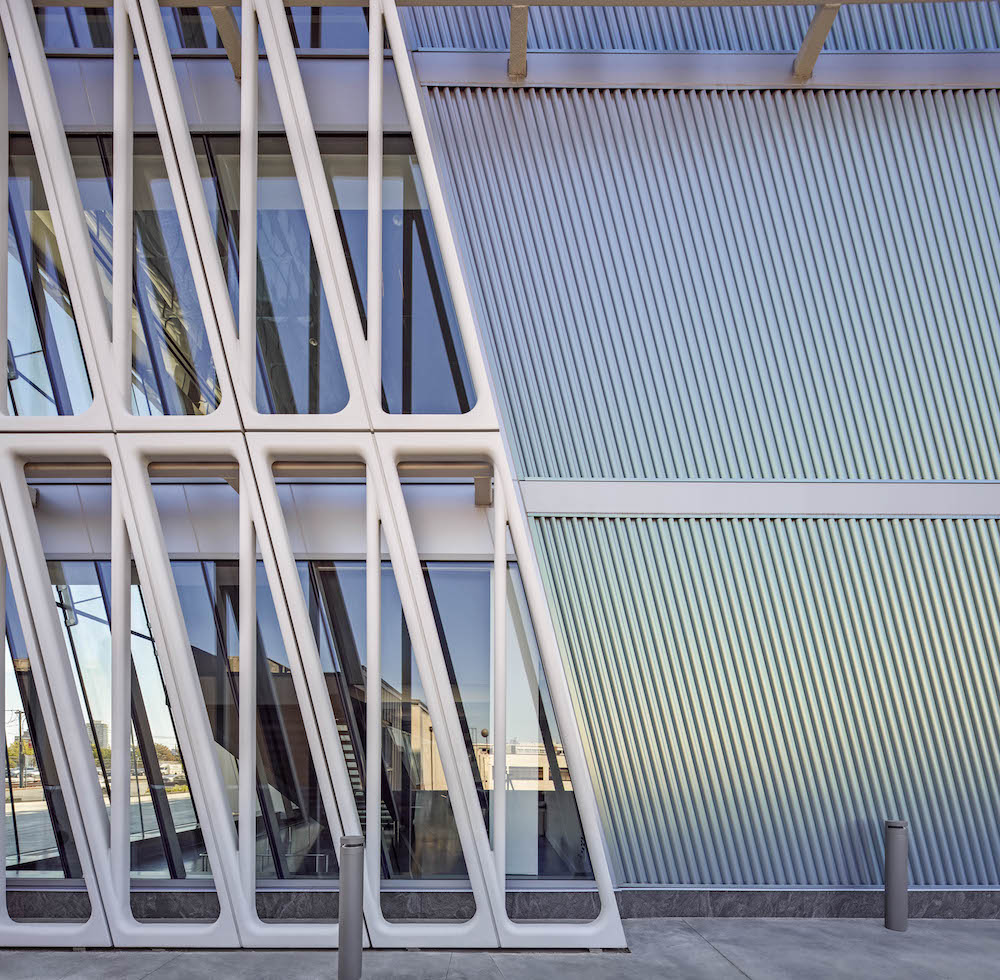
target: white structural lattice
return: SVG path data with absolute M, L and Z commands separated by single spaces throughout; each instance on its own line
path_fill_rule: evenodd
M 261 921 L 255 905 L 255 713 L 245 709 L 239 717 L 239 812 L 252 815 L 234 826 L 150 483 L 149 464 L 225 461 L 239 469 L 240 659 L 255 662 L 254 574 L 259 551 L 270 584 L 324 804 L 335 833 L 365 834 L 367 869 L 364 902 L 366 941 L 374 946 L 621 946 L 624 942 L 587 767 L 523 512 L 512 475 L 395 1 L 370 3 L 367 335 L 362 324 L 283 5 L 279 0 L 246 0 L 242 13 L 239 310 L 234 316 L 158 5 L 154 0 L 116 0 L 114 7 L 114 166 L 112 307 L 110 320 L 37 23 L 29 0 L 1 0 L 0 14 L 61 256 L 95 400 L 86 413 L 61 417 L 2 417 L 0 538 L 92 908 L 87 922 L 12 922 L 0 893 L 0 945 L 241 946 L 336 946 L 338 929 L 331 923 Z M 506 568 L 508 532 L 520 569 L 601 899 L 600 915 L 588 923 L 512 921 L 506 910 L 505 791 L 496 791 L 493 841 L 482 819 L 399 475 L 400 461 L 491 462 L 494 481 L 495 572 Z M 362 463 L 367 485 L 367 755 L 380 758 L 379 614 L 381 554 L 388 549 L 435 732 L 477 910 L 469 921 L 388 922 L 380 907 L 379 766 L 367 767 L 365 826 L 361 825 L 275 485 L 273 463 Z M 25 464 L 111 464 L 112 786 L 128 784 L 131 648 L 130 625 L 131 561 L 135 561 L 222 911 L 214 922 L 137 921 L 130 910 L 129 794 L 112 794 L 110 823 L 97 782 L 55 604 L 25 474 Z M 390 415 L 382 409 L 380 363 L 383 24 L 390 44 L 477 398 L 465 415 Z M 261 414 L 255 405 L 257 116 L 258 23 L 276 92 L 350 394 L 346 409 L 333 416 Z M 206 416 L 141 417 L 131 414 L 133 44 L 148 93 L 222 394 L 220 408 Z M 493 616 L 493 744 L 503 746 L 506 711 L 505 616 Z M 255 704 L 256 671 L 239 672 L 240 704 Z M 494 574 L 494 609 L 506 608 L 507 574 Z M 6 265 L 2 266 L 0 310 L 6 311 Z M 6 313 L 2 314 L 0 350 L 6 346 Z

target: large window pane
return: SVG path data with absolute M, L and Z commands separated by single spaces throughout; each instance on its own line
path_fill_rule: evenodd
M 30 660 L 14 602 L 9 577 L 6 584 L 5 725 L 6 770 L 5 774 L 6 874 L 19 878 L 54 877 L 82 878 L 82 871 L 70 828 L 66 802 L 59 782 Z
M 136 876 L 178 878 L 210 875 L 208 858 L 166 694 L 139 587 L 133 579 L 131 594 L 131 613 L 133 662 L 128 787 L 132 874 Z M 49 569 L 96 768 L 106 805 L 110 807 L 111 783 L 111 634 L 109 622 L 110 563 L 103 561 L 49 561 Z
M 335 878 L 337 874 L 336 844 L 321 797 L 319 782 L 306 736 L 290 667 L 262 564 L 258 567 L 257 614 L 257 685 L 257 878 L 262 879 Z M 238 812 L 238 703 L 240 662 L 238 628 L 238 563 L 231 561 L 202 562 L 176 561 L 172 564 L 215 739 L 224 767 L 234 818 Z
M 383 341 L 382 361 L 383 398 L 386 409 L 395 414 L 429 413 L 451 414 L 468 412 L 475 402 L 474 392 L 416 156 L 409 138 L 388 138 L 385 146 L 383 192 Z
M 265 136 L 258 141 L 258 358 L 257 403 L 263 413 L 333 413 L 346 406 L 348 391 L 287 142 L 283 136 Z M 459 413 L 468 411 L 476 400 L 411 139 L 392 136 L 385 143 L 383 201 L 383 405 L 390 413 Z M 366 314 L 367 246 L 367 160 L 365 139 L 344 136 L 320 138 L 320 148 L 351 277 L 352 292 L 364 321 Z M 239 187 L 238 142 L 230 137 L 209 137 L 206 148 L 212 173 L 218 177 L 220 254 L 229 273 L 234 302 L 236 269 L 229 232 L 221 226 L 225 214 L 227 229 L 238 228 Z
M 152 136 L 136 141 L 134 164 L 134 216 L 136 299 L 138 318 L 142 328 L 134 346 L 134 410 L 139 414 L 208 414 L 220 404 L 218 381 L 173 195 L 158 142 Z M 206 160 L 200 159 L 204 179 L 211 179 Z
M 283 137 L 263 137 L 259 142 L 258 156 L 257 267 L 257 408 L 264 413 L 332 414 L 342 410 L 349 400 L 346 380 L 304 208 L 287 143 Z M 238 141 L 215 138 L 211 142 L 221 193 L 233 225 L 238 226 L 239 180 Z M 360 193 L 364 194 L 364 173 Z
M 206 477 L 200 483 L 154 479 L 154 494 L 161 524 L 171 552 L 173 573 L 233 818 L 238 824 L 239 710 L 256 710 L 256 867 L 258 880 L 329 879 L 337 877 L 337 846 L 326 811 L 292 672 L 292 661 L 285 647 L 263 563 L 256 564 L 256 663 L 243 664 L 239 644 L 239 562 L 232 557 L 238 552 L 238 492 L 222 478 Z M 257 704 L 240 705 L 239 679 L 244 668 L 256 671 Z M 190 558 L 192 549 L 204 557 Z
M 91 390 L 58 246 L 34 154 L 28 137 L 12 137 L 10 144 L 8 267 L 8 348 L 6 352 L 8 403 L 11 415 L 78 415 L 92 404 Z
M 368 45 L 367 22 L 363 8 L 359 7 L 288 7 L 288 18 L 293 44 L 297 48 L 366 50 Z M 113 46 L 112 19 L 108 8 L 62 7 L 36 7 L 35 11 L 43 42 L 47 50 L 94 49 L 109 49 Z M 174 50 L 194 50 L 219 49 L 223 47 L 210 7 L 163 6 L 161 13 L 168 45 Z M 239 24 L 241 11 L 238 5 L 232 9 Z
M 139 415 L 203 415 L 217 408 L 220 398 L 218 380 L 173 197 L 157 138 L 141 135 L 135 139 L 134 178 L 133 362 L 132 411 Z M 112 141 L 105 137 L 75 137 L 69 141 L 85 215 L 110 311 L 112 256 Z M 210 202 L 215 200 L 214 186 L 206 157 L 198 155 Z
M 529 878 L 594 878 L 568 767 L 528 609 L 526 596 L 516 563 L 508 563 L 506 642 L 507 677 L 506 760 L 507 810 L 507 876 Z

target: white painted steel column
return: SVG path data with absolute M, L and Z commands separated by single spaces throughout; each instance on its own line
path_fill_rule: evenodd
M 366 485 L 366 643 L 365 654 L 366 676 L 365 814 L 366 860 L 365 874 L 366 886 L 374 889 L 376 901 L 379 895 L 381 876 L 381 783 L 382 767 L 381 642 L 381 536 L 377 496 L 370 479 Z
M 280 0 L 258 0 L 258 16 L 270 69 L 312 241 L 351 400 L 359 398 L 363 405 L 366 400 L 367 352 L 348 262 L 340 235 L 328 180 L 323 165 L 284 5 Z
M 395 0 L 380 0 L 384 5 L 385 23 L 393 59 L 408 119 L 424 186 L 457 319 L 476 396 L 476 405 L 468 416 L 487 416 L 491 428 L 497 427 L 487 370 L 453 234 L 421 105 L 420 95 L 396 6 Z M 461 428 L 460 416 L 455 416 L 450 427 Z M 400 417 L 394 415 L 394 422 L 400 423 Z
M 256 374 L 257 210 L 258 158 L 258 117 L 259 113 L 258 72 L 259 67 L 257 18 L 254 0 L 242 0 L 242 15 L 240 105 L 240 191 L 238 340 L 240 363 L 234 371 L 234 384 L 243 386 L 251 404 L 255 404 Z
M 600 947 L 622 947 L 626 945 L 608 860 L 596 800 L 568 682 L 543 585 L 539 566 L 528 531 L 528 520 L 522 506 L 509 521 L 511 538 L 547 684 L 569 771 L 583 831 L 587 844 L 602 906 L 597 917 L 587 924 L 566 923 L 545 927 L 538 923 L 507 923 L 511 934 L 534 938 L 538 945 L 558 945 L 557 937 L 561 936 L 572 945 L 582 945 L 588 935 L 590 945 Z M 501 440 L 496 433 L 491 451 L 496 480 L 504 486 L 514 488 L 513 478 Z
M 131 917 L 130 900 L 130 787 L 129 764 L 131 744 L 131 556 L 125 523 L 120 475 L 114 473 L 111 490 L 111 585 L 110 608 L 112 656 L 111 689 L 111 816 L 110 860 L 113 895 L 120 916 Z
M 425 695 L 431 723 L 437 736 L 437 745 L 450 801 L 476 903 L 476 912 L 471 920 L 444 929 L 450 932 L 454 942 L 464 945 L 495 946 L 499 943 L 497 899 L 492 852 L 473 778 L 462 729 L 426 584 L 421 571 L 420 558 L 399 477 L 398 466 L 402 452 L 390 433 L 379 433 L 374 438 L 380 472 L 377 481 L 380 497 L 379 506 L 404 618 L 410 635 L 413 653 Z M 400 436 L 408 440 L 412 433 Z
M 52 227 L 61 258 L 93 395 L 92 405 L 85 412 L 73 417 L 75 425 L 106 428 L 109 424 L 105 391 L 106 358 L 110 342 L 110 326 L 106 317 L 106 306 L 65 133 L 33 7 L 25 0 L 5 0 L 0 5 L 0 17 L 18 83 Z
M 149 623 L 177 735 L 202 830 L 220 906 L 220 917 L 214 922 L 128 923 L 131 945 L 240 946 L 242 921 L 235 906 L 239 882 L 237 851 L 231 805 L 226 794 L 214 746 L 215 742 L 198 676 L 149 477 L 147 451 L 153 451 L 166 434 L 135 434 L 118 434 L 118 462 L 128 494 L 127 529 L 133 549 Z M 180 436 L 190 445 L 191 433 Z
M 112 211 L 113 219 L 112 252 L 112 341 L 115 385 L 110 386 L 109 396 L 120 398 L 123 412 L 131 411 L 132 368 L 133 244 L 134 78 L 133 38 L 126 0 L 114 0 L 113 94 L 113 154 Z
M 17 436 L 7 436 L 0 457 L 0 498 L 3 510 L 0 539 L 17 601 L 21 625 L 58 774 L 91 905 L 91 915 L 86 922 L 11 923 L 8 930 L 0 922 L 0 944 L 7 946 L 31 942 L 38 945 L 109 945 L 116 930 L 108 928 L 111 913 L 106 903 L 111 893 L 108 858 L 110 841 L 107 815 L 97 783 L 90 743 L 86 737 L 83 716 L 55 602 L 43 548 L 24 476 L 23 464 L 11 447 Z
M 2 207 L 2 247 L 3 257 L 0 263 L 0 355 L 3 361 L 4 392 L 0 400 L 0 416 L 8 415 L 7 375 L 9 370 L 8 355 L 8 271 L 7 253 L 9 237 L 9 117 L 9 90 L 8 53 L 6 39 L 2 26 L 0 26 L 0 151 L 3 161 L 0 203 Z M 4 828 L 0 828 L 0 854 L 6 854 L 3 844 Z M 0 885 L 0 899 L 4 898 L 3 891 Z M 0 616 L 0 625 L 5 622 Z M 4 693 L 0 685 L 0 696 Z
M 6 584 L 7 574 L 5 551 L 0 547 L 0 708 L 3 712 L 4 724 L 6 723 L 6 691 L 5 686 L 6 666 L 8 658 L 6 624 L 6 599 L 7 589 Z M 4 866 L 0 874 L 0 923 L 6 924 L 9 919 L 6 894 L 7 879 L 6 862 L 6 805 L 0 823 L 0 855 L 4 855 Z M 6 59 L 2 58 L 3 73 L 6 78 Z M 4 733 L 5 753 L 7 750 L 6 727 Z M 10 802 L 12 810 L 14 805 L 12 792 Z M 4 97 L 4 108 L 7 102 Z M 4 43 L 0 39 L 0 47 Z M 6 107 L 3 112 L 6 116 Z
M 238 621 L 239 625 L 238 784 L 238 856 L 241 899 L 248 903 L 252 915 L 256 917 L 255 893 L 256 889 L 256 705 L 257 701 L 256 666 L 257 649 L 256 610 L 256 548 L 254 527 L 251 513 L 249 481 L 241 471 L 239 482 L 239 564 Z
M 505 496 L 497 474 L 494 479 L 493 493 L 494 497 L 493 628 L 493 849 L 497 878 L 502 897 L 506 882 L 506 805 L 507 767 L 506 744 L 507 696 L 507 652 L 506 647 L 507 567 Z
M 235 317 L 218 249 L 215 230 L 210 219 L 201 176 L 158 3 L 153 0 L 125 0 L 131 20 L 136 49 L 160 143 L 164 163 L 222 397 L 218 408 L 207 415 L 185 417 L 184 428 L 191 430 L 202 428 L 239 428 L 241 411 L 248 407 L 242 399 L 242 388 L 232 380 L 238 369 L 237 336 Z M 119 425 L 133 429 L 178 429 L 177 419 L 168 417 L 123 418 Z
M 383 29 L 382 0 L 369 0 L 368 133 L 367 152 L 368 209 L 367 222 L 367 332 L 371 394 L 372 406 L 381 406 L 382 316 L 382 192 L 383 170 Z

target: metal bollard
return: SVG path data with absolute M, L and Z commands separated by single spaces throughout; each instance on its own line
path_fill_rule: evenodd
M 906 822 L 899 820 L 886 820 L 884 824 L 885 850 L 884 882 L 885 896 L 884 924 L 885 928 L 896 931 L 906 931 L 908 926 L 908 835 Z
M 360 836 L 342 836 L 340 843 L 339 892 L 339 917 L 338 980 L 361 980 L 362 959 L 363 878 L 364 872 L 364 838 Z

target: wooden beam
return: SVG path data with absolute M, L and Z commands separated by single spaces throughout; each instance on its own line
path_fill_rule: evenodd
M 828 36 L 840 7 L 839 3 L 834 4 L 823 4 L 817 7 L 792 67 L 792 74 L 797 81 L 805 82 L 811 78 L 819 55 Z
M 508 77 L 512 80 L 523 80 L 527 74 L 527 40 L 529 13 L 529 7 L 524 5 L 510 6 L 510 53 L 507 67 Z
M 237 80 L 241 78 L 241 41 L 240 30 L 238 26 L 232 9 L 227 6 L 214 6 L 210 8 L 221 40 Z

